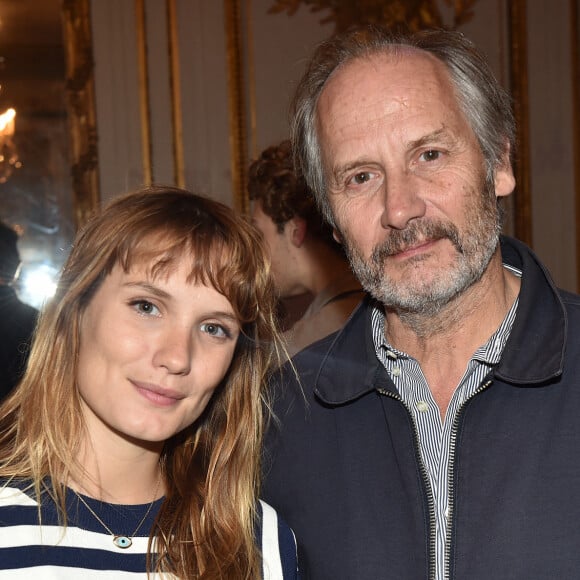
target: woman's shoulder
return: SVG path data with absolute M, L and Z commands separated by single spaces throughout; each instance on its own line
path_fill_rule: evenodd
M 33 486 L 30 480 L 0 477 L 0 507 L 13 506 L 25 506 L 30 507 L 38 505 L 33 496 Z
M 258 526 L 257 535 L 263 558 L 263 574 L 264 580 L 297 580 L 299 576 L 298 569 L 296 540 L 293 531 L 271 506 L 260 499 L 258 513 Z

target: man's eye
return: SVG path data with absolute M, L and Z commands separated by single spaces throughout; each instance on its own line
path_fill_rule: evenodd
M 354 183 L 359 185 L 369 181 L 372 175 L 368 172 L 360 172 L 355 175 L 352 179 Z
M 438 160 L 441 154 L 440 151 L 434 150 L 430 150 L 423 152 L 420 156 L 422 160 L 429 162 L 433 161 Z

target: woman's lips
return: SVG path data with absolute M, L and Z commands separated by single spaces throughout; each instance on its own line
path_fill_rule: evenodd
M 137 391 L 146 399 L 155 404 L 161 406 L 170 406 L 175 404 L 184 398 L 183 394 L 177 391 L 159 386 L 154 384 L 132 381 Z

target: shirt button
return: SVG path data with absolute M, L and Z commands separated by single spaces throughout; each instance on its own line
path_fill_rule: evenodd
M 397 366 L 392 368 L 392 375 L 396 377 L 398 377 L 400 376 L 402 372 L 400 367 Z
M 389 349 L 386 353 L 389 358 L 393 359 L 397 359 L 397 355 L 393 351 Z
M 418 411 L 424 413 L 428 411 L 429 407 L 428 403 L 424 401 L 418 401 L 416 405 Z

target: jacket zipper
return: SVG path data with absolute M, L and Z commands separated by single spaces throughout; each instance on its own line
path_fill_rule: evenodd
M 429 569 L 428 580 L 436 580 L 436 568 L 435 564 L 436 554 L 436 531 L 435 520 L 436 516 L 433 493 L 427 472 L 421 456 L 418 431 L 412 414 L 407 406 L 401 397 L 391 391 L 381 388 L 376 388 L 377 392 L 382 395 L 389 397 L 401 403 L 406 410 L 410 418 L 413 430 L 415 455 L 427 493 L 427 499 L 429 515 Z
M 448 479 L 448 499 L 447 526 L 445 548 L 445 553 L 444 572 L 446 580 L 450 580 L 450 554 L 451 540 L 452 524 L 454 504 L 454 486 L 453 488 L 455 461 L 456 443 L 458 432 L 459 420 L 468 402 L 472 400 L 477 395 L 487 389 L 493 383 L 492 379 L 487 379 L 462 405 L 458 410 L 451 429 L 449 456 Z

